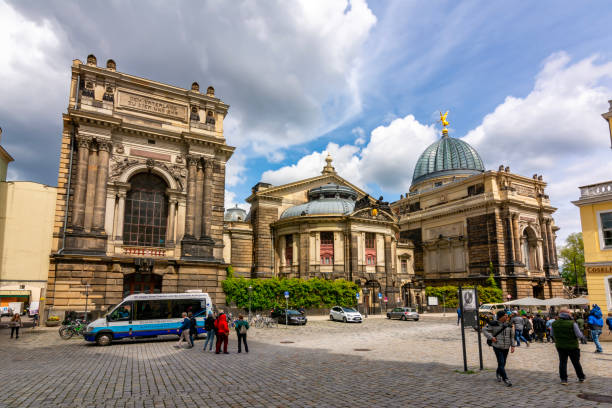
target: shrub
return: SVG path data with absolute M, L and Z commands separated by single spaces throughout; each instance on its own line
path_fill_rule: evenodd
M 277 307 L 285 307 L 286 303 L 283 292 L 288 291 L 290 295 L 288 302 L 290 307 L 296 308 L 302 306 L 306 308 L 321 308 L 330 307 L 335 305 L 348 306 L 356 306 L 356 299 L 355 295 L 359 290 L 357 284 L 341 279 L 332 281 L 316 278 L 306 280 L 294 278 L 290 279 L 280 279 L 276 278 L 264 279 L 229 278 L 222 282 L 222 287 L 225 293 L 227 303 L 234 302 L 239 308 L 249 308 L 249 294 L 248 287 L 252 285 L 251 300 L 251 309 L 256 310 L 267 310 Z

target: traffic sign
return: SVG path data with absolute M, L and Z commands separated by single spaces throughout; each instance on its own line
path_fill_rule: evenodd
M 379 292 L 378 294 L 378 298 L 381 299 L 383 297 L 382 293 Z
M 289 292 L 287 291 L 284 292 L 284 297 L 287 298 L 289 298 Z
M 384 297 L 384 302 L 387 303 L 388 302 L 388 298 L 386 297 Z
M 359 299 L 360 297 L 359 293 L 356 293 L 356 299 Z

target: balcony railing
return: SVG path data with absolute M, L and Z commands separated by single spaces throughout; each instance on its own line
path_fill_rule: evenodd
M 166 257 L 166 248 L 145 247 L 123 246 L 123 254 L 132 256 L 153 257 Z
M 612 194 L 612 181 L 607 181 L 609 182 L 605 182 L 586 186 L 580 187 L 581 195 L 581 199 L 589 198 L 604 195 Z

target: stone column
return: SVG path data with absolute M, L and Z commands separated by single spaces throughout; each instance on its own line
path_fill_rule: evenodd
M 204 196 L 203 200 L 202 223 L 202 235 L 209 237 L 211 236 L 212 214 L 212 205 L 213 199 L 212 195 L 213 177 L 213 161 L 209 159 L 205 161 L 204 170 Z
M 109 151 L 111 147 L 111 143 L 108 141 L 103 141 L 98 143 L 99 148 L 98 151 L 98 167 L 95 193 L 95 197 L 93 219 L 93 229 L 98 232 L 104 231 L 106 204 L 106 196 L 108 172 L 109 160 Z
M 540 234 L 543 241 L 542 246 L 542 250 L 543 256 L 544 266 L 548 266 L 549 264 L 549 250 L 546 224 L 546 220 L 542 218 L 540 221 Z
M 126 193 L 125 191 L 121 191 L 117 193 L 118 200 L 117 219 L 116 225 L 117 225 L 116 229 L 116 233 L 115 240 L 119 241 L 123 241 L 123 232 L 125 209 L 125 205 Z
M 517 259 L 516 254 L 516 248 L 514 240 L 515 240 L 515 236 L 513 231 L 513 227 L 512 216 L 510 213 L 506 218 L 506 221 L 508 226 L 507 228 L 509 241 L 508 243 L 510 251 L 509 250 L 510 256 L 510 263 L 512 263 Z
M 174 244 L 175 240 L 174 232 L 175 228 L 175 217 L 177 202 L 177 198 L 170 198 L 169 203 L 169 213 L 167 226 L 166 243 L 169 244 Z
M 72 225 L 78 229 L 83 228 L 84 224 L 85 201 L 86 191 L 87 174 L 89 157 L 89 150 L 91 143 L 91 139 L 82 137 L 78 139 L 78 155 L 77 170 L 73 202 Z
M 185 223 L 185 237 L 192 238 L 194 237 L 195 206 L 197 162 L 197 158 L 194 156 L 187 156 L 188 168 L 188 180 L 187 185 L 188 189 L 186 210 Z
M 515 260 L 518 262 L 523 262 L 523 258 L 521 248 L 519 225 L 518 221 L 520 216 L 517 214 L 512 214 L 512 220 L 514 239 L 514 246 Z
M 87 173 L 87 184 L 85 198 L 85 204 L 84 227 L 86 231 L 90 231 L 93 224 L 93 215 L 94 211 L 96 187 L 98 164 L 97 146 L 92 144 L 90 148 Z
M 552 268 L 556 263 L 556 252 L 554 246 L 554 241 L 552 229 L 552 221 L 551 219 L 547 219 L 546 225 L 547 229 L 547 238 L 549 254 L 549 264 Z
M 195 219 L 194 224 L 194 235 L 197 239 L 201 238 L 202 234 L 202 219 L 203 195 L 204 175 L 204 171 L 202 167 L 202 163 L 203 162 L 199 161 L 197 167 L 196 181 L 196 185 L 195 210 L 194 215 Z

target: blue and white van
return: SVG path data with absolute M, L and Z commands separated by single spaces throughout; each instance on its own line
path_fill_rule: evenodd
M 189 292 L 185 293 L 163 294 L 136 294 L 128 296 L 118 305 L 110 309 L 109 313 L 103 318 L 97 319 L 88 325 L 84 334 L 85 339 L 103 346 L 109 345 L 113 340 L 128 338 L 149 337 L 161 335 L 179 334 L 179 329 L 183 323 L 182 312 L 191 312 L 196 317 L 198 334 L 205 333 L 204 326 L 204 320 L 213 307 L 210 297 L 207 293 L 197 292 Z

